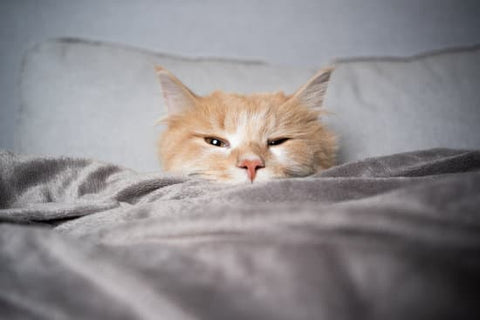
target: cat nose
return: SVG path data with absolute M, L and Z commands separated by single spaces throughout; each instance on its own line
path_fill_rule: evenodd
M 248 177 L 252 183 L 255 178 L 257 170 L 265 167 L 263 162 L 259 159 L 252 160 L 250 159 L 246 159 L 241 161 L 240 162 L 237 166 L 237 167 L 248 170 L 247 171 Z

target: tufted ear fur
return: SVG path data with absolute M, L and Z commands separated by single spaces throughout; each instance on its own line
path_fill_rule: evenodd
M 194 107 L 197 101 L 197 96 L 172 74 L 168 71 L 162 67 L 156 65 L 155 69 L 161 85 L 166 105 L 167 105 L 168 113 L 170 115 L 178 113 L 190 108 Z
M 291 97 L 291 99 L 296 99 L 296 103 L 297 102 L 309 108 L 317 109 L 322 107 L 328 84 L 331 74 L 334 69 L 333 67 L 329 67 L 321 70 L 314 76 Z

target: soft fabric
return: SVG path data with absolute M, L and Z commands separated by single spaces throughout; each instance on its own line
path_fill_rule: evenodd
M 480 310 L 480 151 L 434 149 L 375 158 L 349 163 L 308 178 L 239 185 L 226 185 L 156 174 L 142 174 L 107 163 L 75 158 L 30 157 L 0 152 L 0 267 L 0 308 L 4 318 L 85 319 L 421 319 L 479 319 Z
M 321 66 L 309 68 L 273 66 L 256 62 L 215 59 L 184 59 L 111 44 L 69 39 L 60 39 L 42 43 L 32 49 L 25 58 L 21 81 L 22 106 L 19 110 L 15 146 L 17 152 L 33 154 L 91 157 L 115 163 L 141 171 L 156 171 L 160 169 L 155 151 L 157 135 L 162 128 L 154 127 L 155 121 L 166 113 L 159 84 L 155 76 L 154 65 L 161 65 L 170 70 L 197 93 L 204 94 L 216 89 L 242 93 L 283 90 L 289 94 L 306 82 Z M 339 136 L 339 162 L 358 160 L 367 157 L 434 147 L 467 148 L 480 148 L 480 48 L 472 48 L 405 59 L 374 59 L 338 62 L 327 91 L 325 106 L 331 113 L 323 118 Z
M 428 148 L 446 147 L 451 148 L 480 148 L 480 46 L 469 49 L 449 51 L 406 59 L 391 59 L 381 58 L 339 62 L 332 76 L 325 102 L 326 106 L 335 114 L 325 119 L 332 129 L 340 135 L 340 143 L 339 158 L 340 162 L 362 159 L 368 157 Z

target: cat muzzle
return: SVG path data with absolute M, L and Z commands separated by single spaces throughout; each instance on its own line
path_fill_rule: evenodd
M 264 163 L 260 160 L 259 159 L 254 160 L 246 159 L 246 160 L 239 161 L 241 162 L 236 166 L 238 167 L 247 170 L 247 174 L 250 181 L 253 183 L 254 179 L 255 179 L 257 170 L 265 167 Z

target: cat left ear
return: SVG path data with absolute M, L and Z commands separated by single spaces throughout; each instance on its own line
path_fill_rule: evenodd
M 295 99 L 304 105 L 309 108 L 318 108 L 322 107 L 328 84 L 331 74 L 335 67 L 329 67 L 321 70 L 314 76 L 303 86 L 293 95 L 292 99 Z
M 159 78 L 165 100 L 169 114 L 174 114 L 193 107 L 196 104 L 197 96 L 172 74 L 168 71 L 162 67 L 156 66 L 155 68 L 157 75 Z

